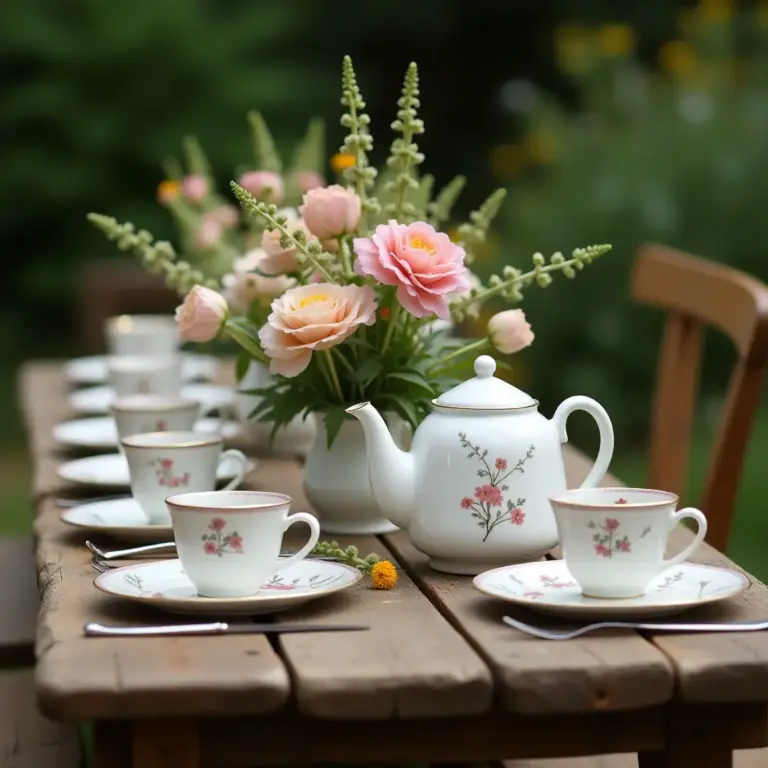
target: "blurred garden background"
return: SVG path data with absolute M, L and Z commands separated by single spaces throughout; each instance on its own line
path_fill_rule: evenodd
M 5 150 L 0 182 L 0 239 L 6 252 L 0 345 L 3 360 L 0 471 L 3 495 L 0 528 L 17 531 L 29 527 L 30 510 L 22 431 L 14 407 L 15 371 L 23 359 L 81 355 L 75 298 L 80 271 L 87 262 L 121 255 L 84 218 L 93 209 L 138 224 L 160 238 L 174 239 L 174 221 L 155 196 L 168 157 L 180 155 L 184 136 L 195 136 L 204 148 L 222 190 L 252 155 L 246 113 L 256 109 L 266 118 L 279 150 L 288 157 L 314 115 L 325 120 L 327 176 L 342 136 L 338 93 L 342 55 L 351 54 L 379 142 L 373 163 L 382 161 L 403 73 L 412 59 L 420 65 L 425 165 L 439 187 L 459 172 L 470 180 L 455 212 L 459 221 L 500 184 L 510 191 L 475 271 L 486 275 L 506 263 L 525 266 L 534 252 L 568 251 L 590 243 L 612 242 L 614 251 L 571 283 L 559 278 L 548 290 L 529 290 L 523 306 L 536 333 L 536 344 L 514 360 L 516 383 L 538 397 L 547 416 L 565 396 L 580 393 L 599 399 L 614 419 L 618 444 L 613 471 L 629 483 L 643 483 L 645 441 L 661 322 L 659 312 L 632 306 L 628 297 L 629 274 L 637 246 L 654 240 L 768 277 L 768 140 L 768 3 L 653 0 L 385 0 L 287 0 L 277 3 L 260 0 L 72 0 L 66 3 L 5 0 L 0 8 L 0 142 Z M 762 509 L 768 486 L 760 452 L 768 443 L 768 403 L 757 421 L 745 469 L 731 553 L 751 571 L 768 578 L 768 518 Z M 723 341 L 712 337 L 706 351 L 689 501 L 695 502 L 734 352 Z M 594 450 L 596 435 L 576 416 L 571 438 L 587 450 Z

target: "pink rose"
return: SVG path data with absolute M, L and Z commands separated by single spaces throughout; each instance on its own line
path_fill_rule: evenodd
M 296 184 L 303 193 L 318 187 L 324 187 L 326 183 L 325 178 L 319 173 L 312 171 L 301 171 L 296 174 Z
M 239 180 L 239 184 L 256 198 L 275 204 L 279 205 L 282 201 L 284 193 L 284 185 L 282 177 L 277 172 L 263 170 L 261 171 L 252 171 L 244 173 Z
M 199 285 L 195 285 L 185 298 L 183 304 L 176 309 L 176 319 L 181 337 L 186 341 L 199 342 L 206 342 L 216 338 L 227 316 L 227 303 L 223 296 L 215 291 Z
M 523 311 L 519 309 L 501 311 L 493 316 L 488 323 L 488 335 L 493 346 L 504 354 L 513 354 L 529 346 L 534 340 L 534 335 Z
M 380 283 L 397 286 L 397 299 L 404 308 L 415 317 L 427 317 L 434 314 L 443 319 L 450 319 L 448 296 L 465 291 L 470 287 L 464 264 L 465 252 L 463 248 L 453 243 L 445 233 L 438 232 L 427 223 L 417 222 L 407 225 L 391 220 L 385 225 L 379 225 L 372 238 L 354 238 L 354 249 L 358 257 L 355 262 L 357 274 L 373 276 Z
M 328 187 L 311 189 L 303 195 L 303 204 L 299 211 L 304 222 L 313 235 L 322 241 L 329 240 L 355 231 L 359 223 L 361 215 L 361 200 L 353 190 L 335 184 Z
M 224 276 L 222 280 L 225 298 L 234 311 L 245 313 L 255 299 L 270 299 L 283 293 L 295 284 L 295 280 L 283 275 L 277 275 L 273 277 L 266 277 L 253 271 L 261 268 L 261 263 L 266 255 L 262 249 L 254 249 L 235 261 L 233 273 Z
M 206 220 L 213 221 L 224 227 L 235 227 L 239 221 L 239 211 L 236 207 L 229 205 L 223 205 L 213 210 L 206 215 Z
M 298 264 L 296 259 L 297 249 L 291 246 L 285 248 L 279 243 L 283 233 L 277 230 L 263 232 L 261 246 L 266 254 L 259 267 L 265 274 L 273 275 L 294 272 L 298 269 Z M 312 235 L 304 222 L 288 211 L 283 211 L 287 218 L 285 228 L 291 235 L 297 230 L 302 230 L 306 235 L 308 240 L 312 239 Z
M 198 203 L 202 201 L 206 196 L 208 192 L 208 183 L 205 177 L 199 174 L 190 174 L 183 179 L 182 184 L 182 193 L 190 202 Z
M 216 221 L 204 217 L 200 227 L 195 235 L 195 244 L 197 248 L 203 250 L 213 247 L 220 239 L 223 232 L 221 224 Z
M 299 375 L 310 363 L 313 351 L 328 349 L 342 342 L 356 331 L 360 324 L 371 325 L 375 322 L 377 308 L 374 291 L 370 286 L 340 285 L 320 283 L 291 289 L 272 302 L 272 311 L 266 323 L 259 331 L 259 337 L 265 352 L 271 359 L 269 372 L 289 377 Z

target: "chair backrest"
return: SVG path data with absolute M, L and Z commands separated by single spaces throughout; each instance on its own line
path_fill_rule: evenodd
M 149 273 L 136 258 L 95 260 L 87 263 L 79 275 L 78 305 L 80 332 L 80 343 L 84 353 L 94 353 L 104 350 L 104 319 L 121 314 L 172 313 L 180 301 L 177 295 L 165 286 L 163 279 L 158 275 Z
M 703 326 L 711 326 L 726 335 L 736 347 L 738 359 L 733 369 L 699 505 L 708 518 L 708 542 L 723 552 L 727 547 L 745 452 L 753 419 L 759 402 L 764 371 L 768 362 L 768 286 L 741 271 L 663 246 L 644 245 L 638 252 L 631 282 L 631 296 L 638 302 L 668 310 L 660 352 L 651 425 L 649 480 L 651 486 L 681 494 L 685 488 L 694 411 L 697 400 Z

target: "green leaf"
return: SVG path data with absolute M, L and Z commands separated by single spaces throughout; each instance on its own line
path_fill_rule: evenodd
M 365 386 L 375 379 L 381 373 L 383 366 L 381 359 L 378 357 L 368 357 L 359 365 L 354 374 L 348 374 L 352 380 Z
M 239 383 L 243 378 L 247 372 L 252 360 L 251 354 L 244 350 L 241 351 L 236 358 L 235 370 L 236 380 Z
M 416 408 L 411 400 L 397 395 L 387 394 L 382 396 L 382 400 L 385 400 L 391 404 L 393 409 L 403 418 L 411 424 L 415 428 L 418 426 L 420 419 Z
M 417 387 L 428 393 L 430 396 L 434 396 L 434 389 L 419 372 L 395 371 L 386 374 L 385 379 L 393 379 L 405 382 Z
M 330 450 L 344 422 L 347 417 L 345 411 L 342 407 L 337 407 L 329 410 L 325 413 L 324 422 L 326 430 L 326 434 L 327 448 Z
M 258 327 L 246 318 L 242 318 L 234 317 L 227 320 L 225 324 L 225 330 L 241 347 L 257 359 L 264 360 L 265 356 L 261 346 L 258 334 Z

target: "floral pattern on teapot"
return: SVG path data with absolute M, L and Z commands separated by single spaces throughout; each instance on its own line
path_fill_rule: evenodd
M 466 458 L 479 460 L 477 475 L 486 482 L 475 488 L 473 497 L 465 496 L 461 499 L 460 505 L 462 509 L 470 511 L 471 516 L 477 519 L 477 524 L 484 530 L 483 543 L 487 540 L 491 533 L 498 525 L 508 522 L 519 527 L 524 524 L 526 515 L 524 509 L 526 499 L 521 497 L 505 499 L 505 492 L 511 488 L 505 481 L 515 473 L 524 474 L 526 463 L 533 458 L 535 447 L 531 445 L 524 456 L 511 468 L 508 459 L 500 457 L 495 458 L 491 464 L 488 458 L 488 450 L 481 449 L 479 445 L 472 444 L 468 439 L 466 433 L 459 432 L 461 446 L 469 450 Z

